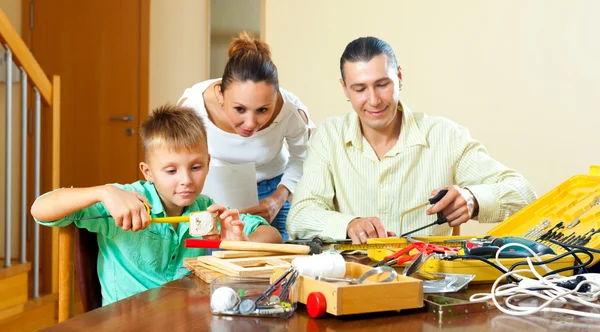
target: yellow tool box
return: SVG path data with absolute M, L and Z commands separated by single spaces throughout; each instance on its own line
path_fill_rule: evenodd
M 550 247 L 558 255 L 565 253 L 565 249 L 548 241 L 549 238 L 567 243 L 581 245 L 591 248 L 600 249 L 600 166 L 591 166 L 590 175 L 576 175 L 567 180 L 489 231 L 486 235 L 498 237 L 518 237 L 536 241 Z M 475 282 L 491 282 L 496 280 L 502 273 L 483 261 L 466 259 L 455 260 L 429 259 L 420 270 L 432 272 L 476 274 Z M 428 236 L 420 237 L 416 236 L 412 239 L 445 246 L 463 246 L 462 240 L 470 240 L 474 236 L 458 236 L 452 237 Z M 570 255 L 547 265 L 552 270 L 573 266 L 575 262 L 574 256 Z M 385 257 L 392 254 L 396 250 L 382 249 L 368 250 L 369 257 L 377 262 Z M 389 238 L 385 239 L 370 239 L 367 243 L 405 243 L 410 246 L 406 238 Z M 499 260 L 505 267 L 509 267 L 518 262 L 525 262 L 526 258 L 503 258 Z M 584 262 L 589 261 L 589 256 L 581 254 L 577 256 Z M 593 265 L 600 260 L 600 255 L 594 253 Z M 539 256 L 545 260 L 556 256 L 547 254 Z M 569 276 L 574 271 L 570 270 L 560 274 Z M 546 272 L 540 268 L 536 268 L 541 274 Z M 495 263 L 495 257 L 489 260 Z

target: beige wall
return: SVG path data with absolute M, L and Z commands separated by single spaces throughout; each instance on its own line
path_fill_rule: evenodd
M 210 54 L 210 77 L 213 78 L 221 77 L 228 59 L 227 54 L 229 45 L 233 37 L 237 36 L 242 31 L 246 31 L 250 34 L 256 37 L 260 37 L 261 9 L 261 0 L 212 0 L 210 7 L 211 15 L 210 22 L 211 27 Z
M 343 114 L 353 110 L 346 101 L 339 83 L 339 58 L 346 44 L 359 36 L 374 35 L 391 44 L 404 70 L 404 83 L 401 97 L 414 111 L 447 117 L 470 129 L 473 136 L 483 142 L 493 157 L 523 173 L 533 184 L 539 196 L 576 174 L 586 174 L 590 164 L 600 164 L 598 93 L 600 89 L 600 45 L 598 41 L 600 2 L 592 0 L 562 1 L 555 0 L 457 1 L 431 1 L 385 0 L 366 2 L 359 0 L 303 0 L 266 0 L 266 40 L 271 46 L 280 75 L 281 85 L 298 95 L 309 108 L 310 114 L 318 125 L 326 116 Z
M 176 103 L 185 89 L 200 81 L 208 79 L 208 41 L 207 0 L 151 0 L 150 43 L 150 109 L 165 103 Z

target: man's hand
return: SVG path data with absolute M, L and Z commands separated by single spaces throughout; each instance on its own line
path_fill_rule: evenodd
M 448 192 L 442 199 L 427 210 L 427 215 L 435 214 L 441 211 L 443 216 L 448 220 L 449 226 L 454 227 L 466 222 L 472 218 L 474 213 L 478 208 L 478 204 L 476 199 L 472 193 L 468 189 L 464 189 L 454 185 L 452 186 L 439 188 L 433 191 L 431 195 L 434 196 L 442 189 L 447 189 Z
M 115 225 L 126 231 L 130 230 L 134 232 L 144 229 L 150 225 L 150 217 L 146 209 L 144 203 L 148 204 L 147 198 L 136 192 L 124 190 L 111 185 L 106 185 L 101 187 L 101 192 L 102 202 L 107 210 L 115 221 Z
M 353 220 L 348 224 L 347 231 L 347 236 L 351 239 L 353 244 L 357 244 L 366 243 L 368 238 L 385 238 L 389 236 L 395 236 L 396 234 L 392 232 L 386 232 L 386 231 L 382 223 L 378 217 L 369 217 L 365 218 L 358 218 Z
M 240 220 L 240 212 L 236 209 L 227 209 L 225 206 L 214 204 L 207 208 L 207 211 L 212 212 L 217 212 L 220 219 L 220 235 L 215 235 L 205 236 L 204 239 L 220 240 L 243 241 L 248 241 L 248 236 L 244 232 L 244 222 Z

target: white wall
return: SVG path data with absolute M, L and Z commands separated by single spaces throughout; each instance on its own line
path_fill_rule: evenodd
M 327 116 L 343 114 L 353 110 L 346 101 L 339 83 L 339 58 L 346 44 L 357 37 L 371 35 L 385 39 L 393 48 L 404 71 L 404 83 L 401 97 L 414 111 L 445 116 L 470 129 L 473 136 L 483 142 L 493 157 L 523 173 L 533 184 L 538 194 L 543 194 L 575 174 L 587 174 L 589 165 L 600 162 L 598 145 L 600 141 L 598 99 L 600 88 L 600 43 L 597 35 L 600 30 L 600 2 L 591 0 L 562 1 L 554 0 L 510 0 L 416 1 L 394 0 L 366 2 L 359 0 L 300 1 L 284 0 L 266 0 L 266 40 L 271 46 L 280 75 L 281 85 L 297 94 L 308 106 L 312 118 L 318 123 Z
M 151 18 L 150 25 L 150 108 L 152 109 L 165 103 L 176 103 L 185 89 L 200 81 L 208 79 L 208 29 L 207 0 L 151 0 L 150 14 Z

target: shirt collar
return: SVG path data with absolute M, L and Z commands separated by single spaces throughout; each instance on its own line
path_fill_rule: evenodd
M 421 132 L 414 113 L 405 105 L 401 102 L 399 102 L 397 109 L 403 116 L 401 129 L 398 141 L 394 147 L 387 154 L 397 154 L 401 148 L 403 148 L 420 145 L 426 146 L 427 142 L 424 134 Z M 359 149 L 362 149 L 363 136 L 361 130 L 360 120 L 356 112 L 353 112 L 348 115 L 348 124 L 343 133 L 343 138 L 346 145 L 350 143 Z
M 403 117 L 401 130 L 397 144 L 395 145 L 393 149 L 397 149 L 404 148 L 421 145 L 426 147 L 427 143 L 426 137 L 420 129 L 415 115 L 407 106 L 400 102 L 397 109 L 401 112 Z

